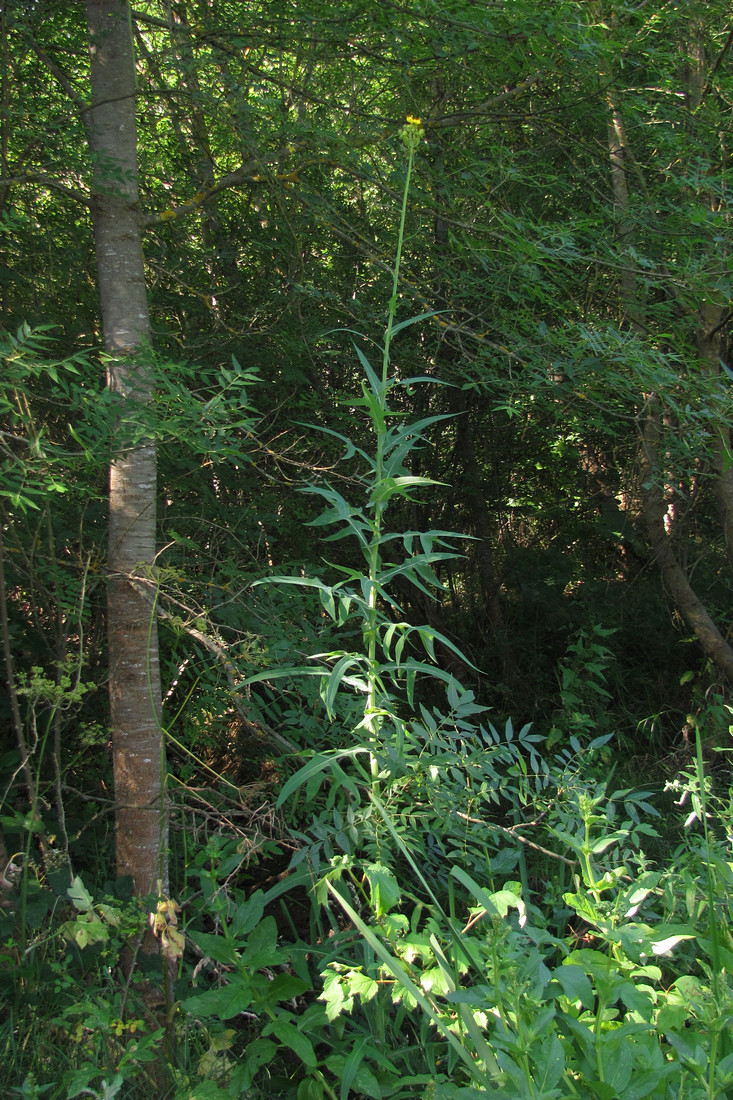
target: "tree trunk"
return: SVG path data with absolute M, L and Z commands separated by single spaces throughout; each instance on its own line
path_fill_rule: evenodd
M 622 264 L 620 275 L 620 319 L 622 323 L 630 323 L 634 328 L 638 328 L 637 282 L 630 263 L 626 262 L 631 241 L 632 227 L 629 217 L 629 200 L 626 165 L 627 153 L 628 149 L 622 117 L 613 95 L 609 93 L 607 99 L 609 114 L 607 125 L 611 179 L 614 197 L 614 209 L 616 228 L 616 236 L 621 253 L 625 258 Z
M 641 476 L 644 519 L 656 561 L 673 598 L 675 606 L 689 628 L 694 632 L 704 651 L 729 681 L 733 682 L 733 649 L 723 636 L 695 592 L 672 550 L 664 525 L 666 506 L 658 480 L 659 419 L 660 413 L 658 398 L 651 396 L 648 400 L 646 415 L 642 431 L 642 451 Z
M 715 491 L 721 524 L 724 534 L 728 564 L 733 576 L 733 463 L 731 459 L 731 448 L 733 444 L 729 425 L 723 420 L 713 424 L 713 435 L 715 454 L 714 460 L 716 472 Z M 720 365 L 722 356 L 721 330 L 724 323 L 725 311 L 722 307 L 706 301 L 701 309 L 700 324 L 697 335 L 697 347 L 702 369 L 710 376 L 717 379 L 722 373 Z
M 659 481 L 659 447 L 661 411 L 658 396 L 647 395 L 641 431 L 640 492 L 644 522 L 655 559 L 679 614 L 696 636 L 704 652 L 727 678 L 733 682 L 733 650 L 694 591 L 686 572 L 674 552 L 672 542 L 665 526 L 667 507 Z M 609 94 L 608 144 L 617 233 L 623 251 L 632 244 L 629 216 L 629 197 L 626 164 L 628 152 L 622 116 L 613 95 Z M 729 451 L 729 431 L 721 426 L 718 444 L 716 492 L 729 550 L 729 560 L 733 560 L 733 471 L 726 468 L 726 458 Z M 643 334 L 645 327 L 638 299 L 638 287 L 631 265 L 623 260 L 620 279 L 621 319 L 638 333 Z M 697 341 L 701 360 L 707 372 L 717 374 L 719 350 L 714 322 L 720 318 L 704 305 Z M 694 88 L 701 86 L 701 54 L 696 51 Z M 690 94 L 695 105 L 699 102 L 699 91 Z
M 87 0 L 90 47 L 92 105 L 84 117 L 93 161 L 93 221 L 104 339 L 108 356 L 108 385 L 119 398 L 117 453 L 111 467 L 109 488 L 108 619 L 110 703 L 116 807 L 117 876 L 132 876 L 136 894 L 154 893 L 158 878 L 165 880 L 164 762 L 161 723 L 161 689 L 155 615 L 128 578 L 155 563 L 156 491 L 156 448 L 152 433 L 141 442 L 125 443 L 124 423 L 140 417 L 151 398 L 150 333 L 139 220 L 135 102 L 135 77 L 130 8 L 127 0 Z

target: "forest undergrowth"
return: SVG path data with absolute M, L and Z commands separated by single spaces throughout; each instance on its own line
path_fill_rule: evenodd
M 332 429 L 309 425 L 342 445 L 349 478 L 307 487 L 325 508 L 313 522 L 328 543 L 352 540 L 362 565 L 267 577 L 261 589 L 274 602 L 303 598 L 330 627 L 333 647 L 308 654 L 300 663 L 272 661 L 228 690 L 303 701 L 269 745 L 256 779 L 239 789 L 191 737 L 188 749 L 177 734 L 169 745 L 190 767 L 184 780 L 171 769 L 171 880 L 151 902 L 159 953 L 145 951 L 147 906 L 91 867 L 73 876 L 42 825 L 42 795 L 25 813 L 3 809 L 2 829 L 20 845 L 6 854 L 0 919 L 0 998 L 3 1090 L 25 1099 L 155 1097 L 183 1100 L 277 1097 L 316 1100 L 503 1097 L 507 1100 L 720 1100 L 733 1094 L 733 925 L 732 800 L 727 761 L 733 713 L 712 695 L 689 721 L 689 750 L 659 790 L 658 773 L 638 785 L 633 758 L 620 767 L 608 718 L 609 631 L 600 623 L 578 634 L 559 670 L 561 704 L 546 728 L 497 720 L 440 660 L 447 653 L 465 661 L 453 640 L 433 627 L 406 622 L 398 594 L 411 587 L 429 599 L 442 589 L 437 570 L 460 552 L 461 539 L 449 530 L 392 529 L 390 505 L 415 501 L 437 483 L 413 471 L 413 461 L 443 415 L 410 419 L 410 397 L 435 377 L 402 377 L 391 369 L 392 340 L 429 314 L 397 322 L 398 279 L 412 164 L 422 136 L 420 120 L 410 118 L 401 132 L 408 156 L 392 294 L 378 368 L 353 339 L 364 380 L 350 407 L 369 426 L 371 449 Z M 80 678 L 20 684 L 20 698 L 43 712 L 69 706 L 85 688 Z M 318 743 L 303 715 L 314 701 L 323 713 Z

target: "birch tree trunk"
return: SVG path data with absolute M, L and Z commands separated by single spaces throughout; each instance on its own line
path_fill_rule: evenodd
M 129 3 L 125 0 L 87 0 L 92 102 L 85 118 L 93 165 L 93 221 L 104 339 L 108 356 L 108 386 L 119 398 L 117 453 L 110 470 L 109 493 L 108 612 L 109 682 L 116 809 L 116 851 L 118 876 L 132 876 L 136 894 L 151 894 L 164 874 L 165 847 L 164 768 L 161 723 L 161 692 L 156 622 L 149 604 L 130 582 L 130 578 L 155 562 L 156 494 L 156 448 L 152 432 L 143 441 L 125 442 L 125 424 L 151 401 L 150 330 L 140 232 L 135 99 L 135 74 Z

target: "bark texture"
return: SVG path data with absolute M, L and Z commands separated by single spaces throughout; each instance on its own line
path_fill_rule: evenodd
M 154 564 L 156 516 L 156 449 L 153 437 L 132 443 L 125 439 L 124 422 L 151 399 L 150 332 L 139 221 L 134 60 L 128 0 L 87 0 L 91 70 L 92 104 L 85 117 L 94 170 L 92 212 L 105 347 L 109 355 L 108 384 L 120 399 L 118 454 L 111 467 L 109 488 L 108 619 L 110 696 L 115 789 L 117 873 L 132 876 L 136 894 L 150 894 L 164 874 L 163 748 L 161 726 L 161 691 L 155 615 L 129 578 Z

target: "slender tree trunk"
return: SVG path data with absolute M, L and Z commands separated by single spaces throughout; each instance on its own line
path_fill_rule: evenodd
M 733 575 L 733 471 L 731 430 L 725 421 L 719 421 L 714 427 L 715 466 L 716 470 L 715 492 L 721 524 L 724 533 L 728 565 Z M 701 310 L 700 325 L 697 335 L 697 348 L 702 369 L 712 377 L 719 378 L 722 372 L 720 366 L 722 351 L 720 331 L 724 321 L 725 310 L 720 306 L 706 302 Z
M 614 197 L 614 208 L 616 227 L 616 237 L 623 255 L 631 244 L 632 228 L 629 217 L 629 200 L 626 163 L 628 149 L 622 117 L 613 95 L 608 95 L 608 142 L 611 178 Z M 630 263 L 622 263 L 620 277 L 621 319 L 634 327 L 638 326 L 637 282 Z
M 643 513 L 652 548 L 663 578 L 669 589 L 677 609 L 689 628 L 693 630 L 705 653 L 729 680 L 733 682 L 733 649 L 723 636 L 692 588 L 671 547 L 664 523 L 666 507 L 662 490 L 657 480 L 658 474 L 659 426 L 660 412 L 658 399 L 652 395 L 648 401 L 642 432 L 642 457 L 641 480 L 643 487 Z
M 125 0 L 88 0 L 92 104 L 85 117 L 94 170 L 92 210 L 105 348 L 108 353 L 108 384 L 119 400 L 117 455 L 111 467 L 109 491 L 108 618 L 110 698 L 115 789 L 117 874 L 132 877 L 136 894 L 150 894 L 164 874 L 165 837 L 160 675 L 155 615 L 128 578 L 154 564 L 156 515 L 156 450 L 153 436 L 127 443 L 124 424 L 140 416 L 151 399 L 150 332 L 139 221 L 135 100 L 135 76 L 129 3 Z

